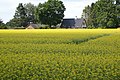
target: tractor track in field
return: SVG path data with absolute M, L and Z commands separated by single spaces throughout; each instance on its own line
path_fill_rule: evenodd
M 102 34 L 104 35 L 93 36 L 88 38 L 82 39 L 75 39 L 68 43 L 69 44 L 79 44 L 87 42 L 93 40 L 103 37 L 112 35 L 110 34 Z

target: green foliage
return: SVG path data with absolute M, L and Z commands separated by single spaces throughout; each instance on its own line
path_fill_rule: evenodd
M 84 17 L 86 20 L 88 26 L 101 27 L 112 28 L 116 28 L 120 23 L 119 22 L 120 18 L 119 17 L 120 15 L 119 14 L 120 8 L 117 1 L 117 3 L 113 3 L 116 1 L 114 0 L 100 0 L 95 3 L 91 4 L 91 8 L 90 6 L 85 7 L 85 9 L 83 11 Z
M 63 20 L 64 15 L 65 7 L 62 1 L 58 0 L 48 0 L 48 1 L 42 4 L 39 4 L 37 10 L 38 11 L 36 11 L 38 16 L 36 17 L 40 20 L 38 21 L 41 21 L 42 24 L 45 24 L 50 26 L 50 28 L 53 24 L 55 26 L 60 23 L 61 23 L 62 18 Z
M 12 29 L 25 29 L 25 27 L 15 27 Z
M 0 29 L 8 29 L 8 27 L 4 26 L 0 26 Z
M 8 26 L 10 26 L 10 28 L 19 27 L 23 26 L 22 25 L 22 23 L 23 19 L 19 18 L 19 19 L 14 18 L 12 19 L 8 22 L 5 24 Z
M 37 7 L 35 9 L 35 18 L 37 23 L 38 23 L 42 22 L 39 20 L 39 11 L 41 10 L 42 6 L 42 4 L 40 2 Z
M 0 24 L 4 23 L 3 22 L 0 18 Z
M 31 23 L 36 23 L 35 16 L 35 11 L 36 7 L 31 3 L 26 3 L 28 4 L 24 4 L 24 8 L 26 9 L 27 21 L 27 23 L 33 22 Z
M 79 39 L 71 40 L 73 41 L 69 43 L 70 45 L 70 43 L 73 44 L 79 44 L 87 42 L 91 40 L 92 40 L 106 36 L 111 36 L 108 34 L 103 34 L 101 35 L 93 36 L 83 39 Z
M 12 20 L 14 20 L 16 25 L 19 24 L 17 27 L 22 27 L 20 26 L 26 27 L 27 25 L 27 17 L 26 10 L 23 5 L 22 3 L 19 3 L 18 7 L 16 9 L 15 16 L 14 14 L 14 19 Z
M 2 19 L 0 19 L 0 29 L 7 29 L 6 25 L 3 23 Z
M 17 9 L 15 13 L 15 16 L 13 17 L 18 18 L 25 19 L 27 15 L 26 14 L 25 9 L 22 3 L 19 3 L 18 7 L 15 9 Z
M 95 29 L 95 27 L 93 26 L 88 26 L 87 29 Z
M 86 6 L 84 10 L 83 9 L 82 18 L 84 18 L 86 20 L 87 26 L 90 26 L 90 21 L 91 23 L 90 18 L 90 14 L 91 8 L 88 4 L 87 8 Z
M 108 21 L 107 26 L 111 27 L 115 26 L 114 25 L 113 21 Z
M 47 26 L 42 26 L 38 28 L 40 29 L 50 29 L 49 26 L 45 25 Z
M 30 3 L 22 5 L 24 4 L 20 3 L 19 2 L 18 8 L 17 6 L 16 11 L 13 19 L 11 19 L 8 23 L 7 21 L 7 25 L 11 27 L 11 28 L 18 27 L 23 27 L 21 26 L 25 27 L 29 24 L 31 23 L 29 22 L 36 23 L 35 16 L 35 6 L 34 5 Z
M 116 4 L 119 5 L 120 5 L 120 0 L 116 0 Z
M 34 6 L 33 4 L 29 3 L 23 5 L 22 3 L 19 3 L 18 8 L 17 6 L 16 11 L 13 19 L 10 20 L 7 24 L 8 26 L 15 27 L 23 27 L 21 26 L 25 27 L 29 24 L 32 23 L 36 23 L 48 25 L 51 27 L 52 25 L 56 26 L 57 24 L 61 23 L 62 18 L 63 20 L 64 15 L 65 7 L 62 1 L 56 0 L 48 0 L 48 1 L 42 4 L 40 2 L 38 6 Z
M 62 29 L 57 29 L 53 30 L 51 29 L 45 30 L 41 29 L 43 30 L 0 30 L 0 80 L 9 80 L 7 79 L 14 80 L 44 80 L 119 80 L 120 78 L 120 43 L 120 30 L 118 29 L 108 29 L 110 30 L 105 29 L 89 30 L 91 29 L 85 30 L 81 29 L 66 29 L 68 30 Z M 83 40 L 80 44 L 79 43 L 80 40 Z M 78 41 L 78 44 L 74 44 L 77 43 Z M 75 43 L 70 43 L 73 42 Z

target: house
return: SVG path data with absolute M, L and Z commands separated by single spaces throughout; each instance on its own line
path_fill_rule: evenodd
M 86 27 L 86 23 L 85 19 L 81 18 L 76 19 L 72 18 L 67 18 L 69 19 L 63 19 L 61 26 L 61 28 L 86 28 L 87 26 Z
M 39 27 L 39 25 L 35 24 L 31 24 L 25 29 L 38 29 Z

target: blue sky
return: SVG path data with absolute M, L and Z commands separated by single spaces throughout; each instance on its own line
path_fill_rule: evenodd
M 5 23 L 9 21 L 11 19 L 12 19 L 15 12 L 16 8 L 17 7 L 19 3 L 29 3 L 30 2 L 34 4 L 34 5 L 38 5 L 38 3 L 42 3 L 48 0 L 0 0 L 0 19 L 2 19 Z M 82 13 L 82 9 L 83 10 L 85 6 L 89 5 L 93 2 L 99 1 L 97 0 L 62 0 L 65 5 L 66 9 L 65 14 L 65 18 L 75 18 L 76 15 L 78 18 L 81 17 Z

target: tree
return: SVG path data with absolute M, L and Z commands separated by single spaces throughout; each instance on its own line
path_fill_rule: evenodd
M 88 22 L 86 23 L 90 23 L 87 25 L 97 27 L 104 27 L 109 28 L 118 26 L 119 22 L 119 18 L 118 17 L 120 16 L 118 16 L 120 9 L 119 11 L 120 8 L 117 7 L 115 3 L 114 5 L 114 1 L 116 0 L 100 0 L 98 1 L 94 4 L 92 4 L 89 10 L 90 11 L 88 17 Z M 87 11 L 88 9 L 88 7 L 84 9 Z
M 0 19 L 0 26 L 3 22 L 2 19 Z
M 11 28 L 17 27 L 21 26 L 22 19 L 21 18 L 15 19 L 17 18 L 14 18 L 12 19 L 8 22 L 5 24 Z
M 39 3 L 39 6 L 37 10 L 38 10 L 37 13 L 38 11 L 39 22 L 40 20 L 42 24 L 50 25 L 49 26 L 50 28 L 53 24 L 55 26 L 60 23 L 61 23 L 61 19 L 62 20 L 64 16 L 64 12 L 66 9 L 62 1 L 58 0 L 48 0 L 48 1 L 41 5 Z
M 120 5 L 120 0 L 116 0 L 116 4 L 119 5 Z
M 21 26 L 25 27 L 32 22 L 32 23 L 36 23 L 35 14 L 36 16 L 35 12 L 36 6 L 34 6 L 34 5 L 30 3 L 24 4 L 24 7 L 22 3 L 19 3 L 18 8 L 17 6 L 16 11 L 13 19 L 12 19 L 8 22 L 7 23 L 8 26 L 15 27 L 21 27 Z
M 35 19 L 37 23 L 40 23 L 39 16 L 39 12 L 41 11 L 42 5 L 40 2 L 37 7 L 35 9 Z
M 18 18 L 26 18 L 26 10 L 23 5 L 22 3 L 19 3 L 18 7 L 15 9 L 17 9 L 15 13 L 15 16 L 13 17 Z
M 16 19 L 16 22 L 18 19 L 18 23 L 17 21 L 16 24 L 20 24 L 19 27 L 24 26 L 24 28 L 27 24 L 27 17 L 26 10 L 21 2 L 20 4 L 19 2 L 18 8 L 17 6 L 15 14 L 14 19 Z
M 0 21 L 0 27 L 1 29 L 4 25 L 4 24 L 1 18 Z
M 118 26 L 120 26 L 120 0 L 116 0 L 116 4 L 117 8 L 116 7 L 117 11 L 118 22 Z
M 117 16 L 116 5 L 114 4 L 114 0 L 108 0 L 104 1 L 106 0 L 101 0 L 100 2 L 99 0 L 95 7 L 97 7 L 96 11 L 98 11 L 96 17 L 97 15 L 96 22 L 97 20 L 97 24 L 99 24 L 98 27 L 104 26 L 108 28 L 115 27 L 118 25 L 118 20 Z M 111 24 L 111 25 L 108 24 L 112 23 Z
M 35 8 L 36 8 L 33 4 L 29 3 L 25 4 L 24 3 L 24 7 L 26 10 L 27 22 L 30 23 L 30 22 L 35 23 L 36 22 L 35 17 Z
M 7 28 L 3 22 L 1 18 L 0 20 L 0 29 L 6 29 Z
M 88 5 L 88 6 L 84 8 L 86 9 L 84 9 L 82 14 L 82 18 L 84 18 L 88 26 L 90 21 L 89 15 L 90 16 L 91 7 Z

